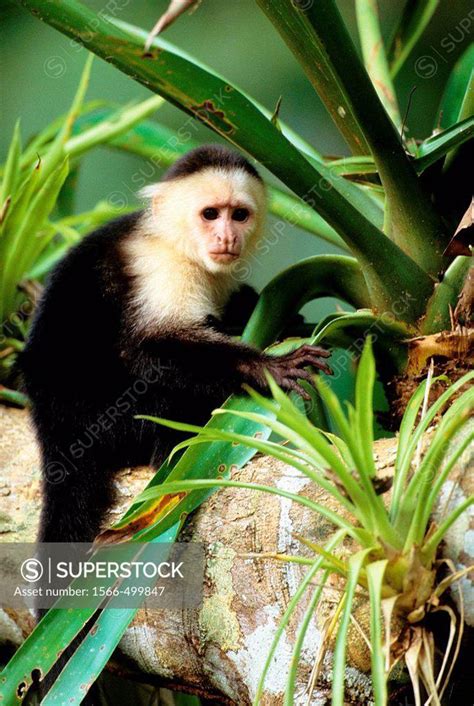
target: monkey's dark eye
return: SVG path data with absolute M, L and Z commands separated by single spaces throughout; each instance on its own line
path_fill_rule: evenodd
M 232 219 L 236 221 L 242 222 L 246 221 L 249 216 L 249 210 L 245 208 L 239 208 L 235 209 L 232 215 Z
M 219 214 L 219 213 L 218 209 L 211 207 L 207 207 L 209 208 L 205 208 L 202 212 L 202 215 L 205 220 L 214 220 L 218 218 Z

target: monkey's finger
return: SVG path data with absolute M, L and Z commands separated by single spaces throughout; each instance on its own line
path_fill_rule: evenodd
M 333 374 L 330 368 L 325 361 L 317 356 L 310 355 L 306 355 L 305 357 L 296 361 L 292 361 L 294 367 L 300 368 L 310 366 L 320 369 L 329 374 Z
M 303 379 L 307 381 L 312 387 L 315 387 L 315 375 L 309 371 L 304 369 L 294 368 L 289 369 L 291 370 L 286 371 L 286 375 L 293 377 L 296 379 Z
M 328 358 L 331 356 L 331 351 L 329 351 L 321 347 L 317 346 L 312 346 L 312 344 L 309 348 L 311 353 L 316 353 L 319 357 Z
M 331 356 L 331 352 L 321 347 L 308 344 L 305 344 L 294 352 L 297 356 L 299 354 L 303 355 L 310 354 L 326 358 Z
M 293 365 L 299 365 L 306 365 L 310 364 L 306 361 L 319 360 L 322 358 L 318 354 L 310 350 L 308 351 L 297 351 L 290 359 Z
M 292 378 L 284 378 L 282 382 L 282 386 L 287 390 L 293 390 L 299 394 L 302 398 L 309 401 L 311 397 L 307 391 Z
M 325 362 L 320 360 L 316 360 L 311 363 L 312 367 L 316 368 L 327 374 L 332 376 L 334 374 L 332 369 Z

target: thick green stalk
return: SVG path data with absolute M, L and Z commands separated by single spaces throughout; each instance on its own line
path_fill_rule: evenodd
M 388 233 L 391 239 L 426 271 L 435 277 L 442 267 L 444 249 L 447 243 L 440 217 L 434 211 L 429 196 L 423 189 L 392 122 L 386 112 L 360 60 L 351 38 L 333 0 L 319 0 L 311 3 L 299 4 L 290 0 L 256 0 L 274 23 L 284 39 L 300 60 L 298 48 L 302 33 L 311 37 L 312 42 L 307 42 L 308 55 L 302 65 L 313 84 L 319 84 L 328 66 L 332 67 L 332 72 L 344 90 L 355 117 L 368 143 L 385 190 L 390 216 Z M 321 62 L 321 53 L 326 55 L 326 63 Z M 325 100 L 324 92 L 319 94 Z
M 287 0 L 256 0 L 275 25 L 292 51 L 298 59 L 313 86 L 322 99 L 330 115 L 353 153 L 357 155 L 364 155 L 370 153 L 368 143 L 355 114 L 344 85 L 334 68 L 324 48 L 314 35 L 311 28 L 304 20 L 304 16 L 298 9 L 298 0 L 292 3 L 295 12 L 289 12 Z M 305 6 L 312 3 L 301 3 Z
M 275 277 L 262 291 L 255 309 L 245 329 L 244 340 L 252 340 L 258 347 L 263 347 L 276 338 L 292 316 L 296 313 L 308 302 L 319 297 L 332 296 L 344 300 L 357 308 L 370 307 L 370 299 L 360 266 L 354 258 L 336 255 L 320 255 L 302 261 L 290 267 Z
M 76 1 L 61 2 L 57 0 L 20 0 L 22 4 L 46 22 L 84 44 L 92 51 L 203 122 L 232 143 L 249 152 L 313 207 L 339 233 L 363 267 L 374 307 L 386 312 L 403 291 L 409 293 L 410 299 L 406 311 L 406 320 L 415 321 L 423 311 L 424 304 L 432 289 L 432 282 L 423 269 L 386 237 L 345 196 L 350 188 L 355 200 L 364 196 L 357 187 L 340 178 L 341 185 L 325 166 L 309 162 L 261 112 L 249 99 L 223 79 L 191 61 L 162 41 L 155 44 L 149 54 L 143 56 L 143 46 L 135 34 L 93 13 Z

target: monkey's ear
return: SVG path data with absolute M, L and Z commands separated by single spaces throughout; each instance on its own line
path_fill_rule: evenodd
M 163 183 L 156 183 L 147 186 L 140 190 L 139 196 L 145 199 L 150 202 L 152 212 L 154 216 L 159 215 L 159 210 L 161 205 L 163 201 L 164 192 Z

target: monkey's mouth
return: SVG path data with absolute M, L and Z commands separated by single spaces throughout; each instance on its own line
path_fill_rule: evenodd
M 225 263 L 229 263 L 234 261 L 239 258 L 239 254 L 226 251 L 227 252 L 210 252 L 209 254 L 212 259 L 217 262 Z

